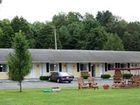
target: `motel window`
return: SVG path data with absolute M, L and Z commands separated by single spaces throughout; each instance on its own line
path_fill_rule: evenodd
M 59 64 L 50 64 L 50 72 L 57 71 L 59 71 Z
M 105 63 L 105 71 L 112 70 L 114 68 L 114 64 Z
M 108 70 L 112 70 L 114 68 L 127 68 L 128 67 L 129 69 L 130 65 L 129 63 L 114 63 L 116 64 L 110 63 L 105 63 L 105 69 L 106 73 Z
M 122 63 L 121 66 L 121 68 L 126 68 L 127 66 L 127 64 Z
M 54 64 L 50 64 L 50 72 L 54 71 Z
M 87 64 L 79 64 L 79 67 L 80 71 L 87 71 Z
M 112 70 L 114 68 L 114 64 L 108 64 L 108 70 Z
M 115 68 L 120 68 L 121 64 L 120 66 L 120 63 L 115 63 Z
M 137 67 L 137 64 L 131 64 L 132 67 Z
M 0 72 L 7 72 L 7 68 L 5 64 L 0 64 Z

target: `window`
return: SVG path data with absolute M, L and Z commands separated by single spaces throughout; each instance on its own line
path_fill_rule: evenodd
M 105 69 L 106 73 L 108 70 L 112 70 L 114 68 L 114 64 L 112 63 L 113 64 L 105 63 Z
M 120 63 L 115 63 L 115 68 L 120 68 Z
M 121 64 L 121 68 L 126 68 L 127 66 L 127 64 L 123 64 L 125 63 Z
M 6 72 L 7 70 L 7 68 L 5 64 L 0 64 L 0 72 Z
M 114 64 L 108 64 L 108 70 L 112 70 L 114 68 Z
M 80 64 L 79 67 L 80 71 L 87 71 L 87 64 Z
M 137 64 L 131 64 L 132 67 L 137 67 Z
M 50 64 L 50 72 L 55 71 L 59 71 L 59 65 L 57 64 Z

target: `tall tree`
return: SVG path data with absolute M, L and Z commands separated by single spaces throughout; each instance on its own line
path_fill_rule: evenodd
M 90 33 L 89 34 L 86 39 L 86 49 L 93 50 L 102 50 L 103 48 L 103 46 L 107 39 L 107 33 L 104 29 L 103 27 L 98 27 L 94 29 L 91 29 Z
M 34 40 L 35 40 L 32 33 L 30 25 L 27 21 L 27 20 L 22 17 L 19 17 L 17 16 L 13 18 L 11 22 L 11 25 L 15 33 L 20 31 L 21 30 L 24 34 L 25 32 L 25 35 L 29 41 L 29 45 L 31 48 L 34 47 Z
M 82 45 L 81 42 L 84 38 L 85 41 L 82 31 L 83 32 L 84 27 L 82 22 L 74 22 L 70 24 L 69 23 L 68 28 L 70 36 L 70 38 L 66 40 L 70 43 L 69 44 L 68 47 L 67 45 L 68 49 L 81 49 L 82 46 L 80 45 Z
M 64 25 L 65 26 L 67 26 L 68 23 L 67 16 L 65 13 L 59 13 L 58 15 L 54 15 L 52 21 L 52 22 L 56 28 L 59 28 Z
M 132 32 L 134 33 L 130 32 L 132 33 L 126 32 L 125 33 L 123 37 L 123 41 L 125 49 L 125 50 L 132 51 L 140 51 L 140 40 L 139 42 L 140 38 L 140 33 L 136 31 Z
M 12 39 L 14 35 L 13 29 L 12 29 L 10 21 L 6 19 L 5 19 L 1 21 L 0 22 L 0 31 L 1 29 L 0 36 L 0 48 L 11 48 L 12 44 L 10 43 L 12 43 Z
M 39 47 L 38 43 L 42 43 L 40 42 L 39 41 L 39 37 L 43 35 L 41 35 L 41 31 L 45 26 L 47 24 L 40 22 L 35 22 L 32 24 L 30 24 L 30 26 L 32 33 L 34 41 L 34 48 L 42 48 L 40 47 Z
M 100 25 L 98 21 L 96 20 L 92 14 L 86 13 L 83 20 L 84 25 L 85 29 L 85 33 L 86 33 L 90 32 L 91 28 L 95 28 L 99 26 Z
M 59 39 L 62 46 L 62 49 L 65 49 L 69 48 L 69 43 L 70 45 L 69 40 L 71 38 L 69 32 L 68 28 L 65 26 L 61 26 L 58 30 L 57 36 L 59 36 Z
M 124 47 L 122 41 L 117 34 L 109 34 L 108 32 L 107 39 L 107 40 L 104 44 L 104 49 L 107 50 L 124 50 Z
M 112 30 L 112 29 L 116 23 L 117 19 L 114 15 L 113 17 L 113 15 L 110 11 L 106 10 L 108 11 L 99 12 L 101 11 L 98 12 L 96 18 L 102 26 L 104 26 L 107 32 L 111 32 Z
M 14 49 L 12 53 L 9 54 L 8 59 L 9 72 L 9 76 L 11 80 L 18 81 L 19 83 L 20 88 L 20 92 L 22 92 L 22 81 L 23 81 L 25 76 L 30 72 L 32 65 L 31 55 L 28 49 L 29 48 L 29 44 L 22 32 L 19 32 L 15 34 L 13 45 L 13 49 Z

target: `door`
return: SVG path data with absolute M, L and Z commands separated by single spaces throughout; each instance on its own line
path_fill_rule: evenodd
M 92 77 L 95 77 L 95 64 L 92 64 L 91 67 L 91 73 Z
M 70 74 L 72 75 L 73 73 L 73 69 L 72 71 L 73 65 L 71 64 L 67 64 L 67 70 L 66 71 Z

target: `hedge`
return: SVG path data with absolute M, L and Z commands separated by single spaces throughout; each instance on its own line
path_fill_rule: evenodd
M 47 76 L 40 76 L 40 80 L 48 80 L 49 77 Z
M 108 79 L 112 76 L 109 74 L 102 74 L 101 77 L 103 79 Z

